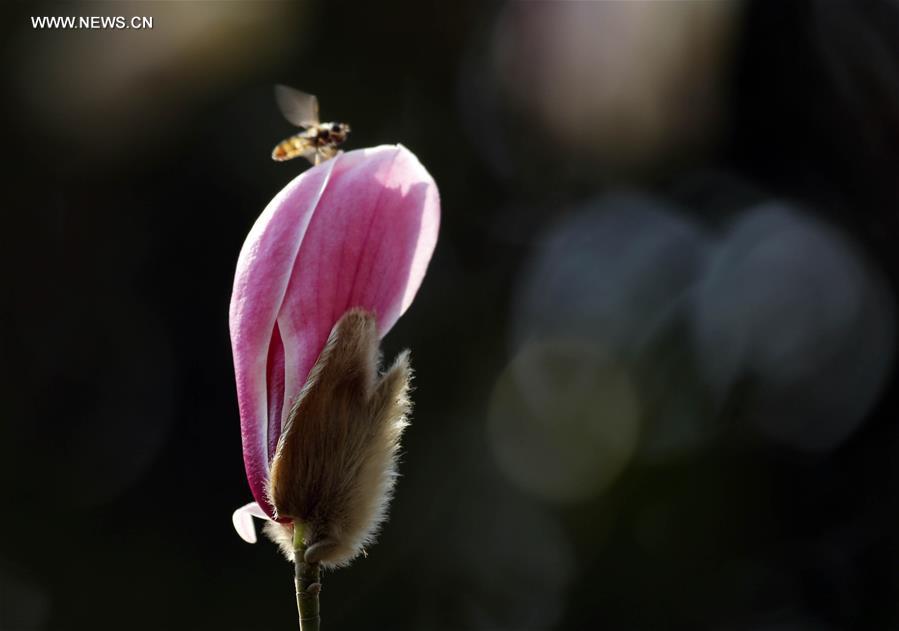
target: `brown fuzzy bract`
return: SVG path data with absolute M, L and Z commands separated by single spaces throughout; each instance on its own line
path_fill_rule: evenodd
M 396 461 L 400 440 L 410 409 L 408 394 L 411 375 L 407 352 L 402 353 L 384 374 L 378 374 L 378 338 L 374 316 L 362 310 L 354 309 L 346 313 L 335 326 L 288 417 L 273 460 L 269 489 L 270 497 L 279 517 L 303 522 L 307 562 L 320 562 L 327 566 L 343 565 L 354 559 L 373 538 L 384 519 L 396 476 Z M 279 539 L 285 544 L 289 526 Z

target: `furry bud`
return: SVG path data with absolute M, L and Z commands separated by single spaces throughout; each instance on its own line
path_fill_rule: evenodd
M 297 520 L 303 523 L 306 546 L 305 560 L 333 567 L 347 564 L 370 543 L 384 520 L 396 477 L 396 464 L 401 437 L 410 411 L 409 389 L 411 374 L 407 352 L 402 353 L 385 373 L 379 373 L 379 338 L 374 315 L 360 309 L 352 309 L 344 314 L 334 327 L 301 392 L 289 413 L 273 459 L 268 490 L 270 503 L 276 509 L 278 521 Z M 292 524 L 271 522 L 265 530 L 282 548 L 289 559 L 293 559 Z

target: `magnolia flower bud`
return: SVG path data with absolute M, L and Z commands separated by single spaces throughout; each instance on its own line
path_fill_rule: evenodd
M 418 289 L 435 246 L 439 221 L 439 201 L 435 182 L 413 154 L 399 145 L 347 152 L 301 174 L 274 198 L 251 230 L 239 257 L 231 304 L 230 321 L 246 471 L 256 501 L 236 511 L 233 524 L 246 541 L 256 541 L 251 515 L 277 521 L 266 528 L 292 558 L 296 543 L 293 522 L 302 523 L 306 561 L 328 565 L 344 565 L 360 552 L 383 520 L 393 484 L 397 449 L 409 410 L 408 393 L 410 370 L 405 352 L 383 375 L 378 372 L 378 343 L 409 305 Z

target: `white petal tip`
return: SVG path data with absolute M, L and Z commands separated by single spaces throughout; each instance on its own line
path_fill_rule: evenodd
M 246 542 L 251 544 L 256 543 L 257 537 L 253 519 L 255 517 L 268 520 L 268 517 L 255 501 L 241 507 L 235 511 L 232 516 L 232 523 L 239 536 Z

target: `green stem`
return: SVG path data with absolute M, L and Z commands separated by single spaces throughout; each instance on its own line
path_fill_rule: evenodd
M 293 542 L 295 562 L 295 580 L 297 604 L 299 615 L 299 625 L 301 631 L 320 631 L 319 593 L 321 589 L 320 576 L 320 567 L 318 563 L 306 563 L 304 558 L 306 549 L 303 523 L 297 520 L 294 524 L 294 535 Z

